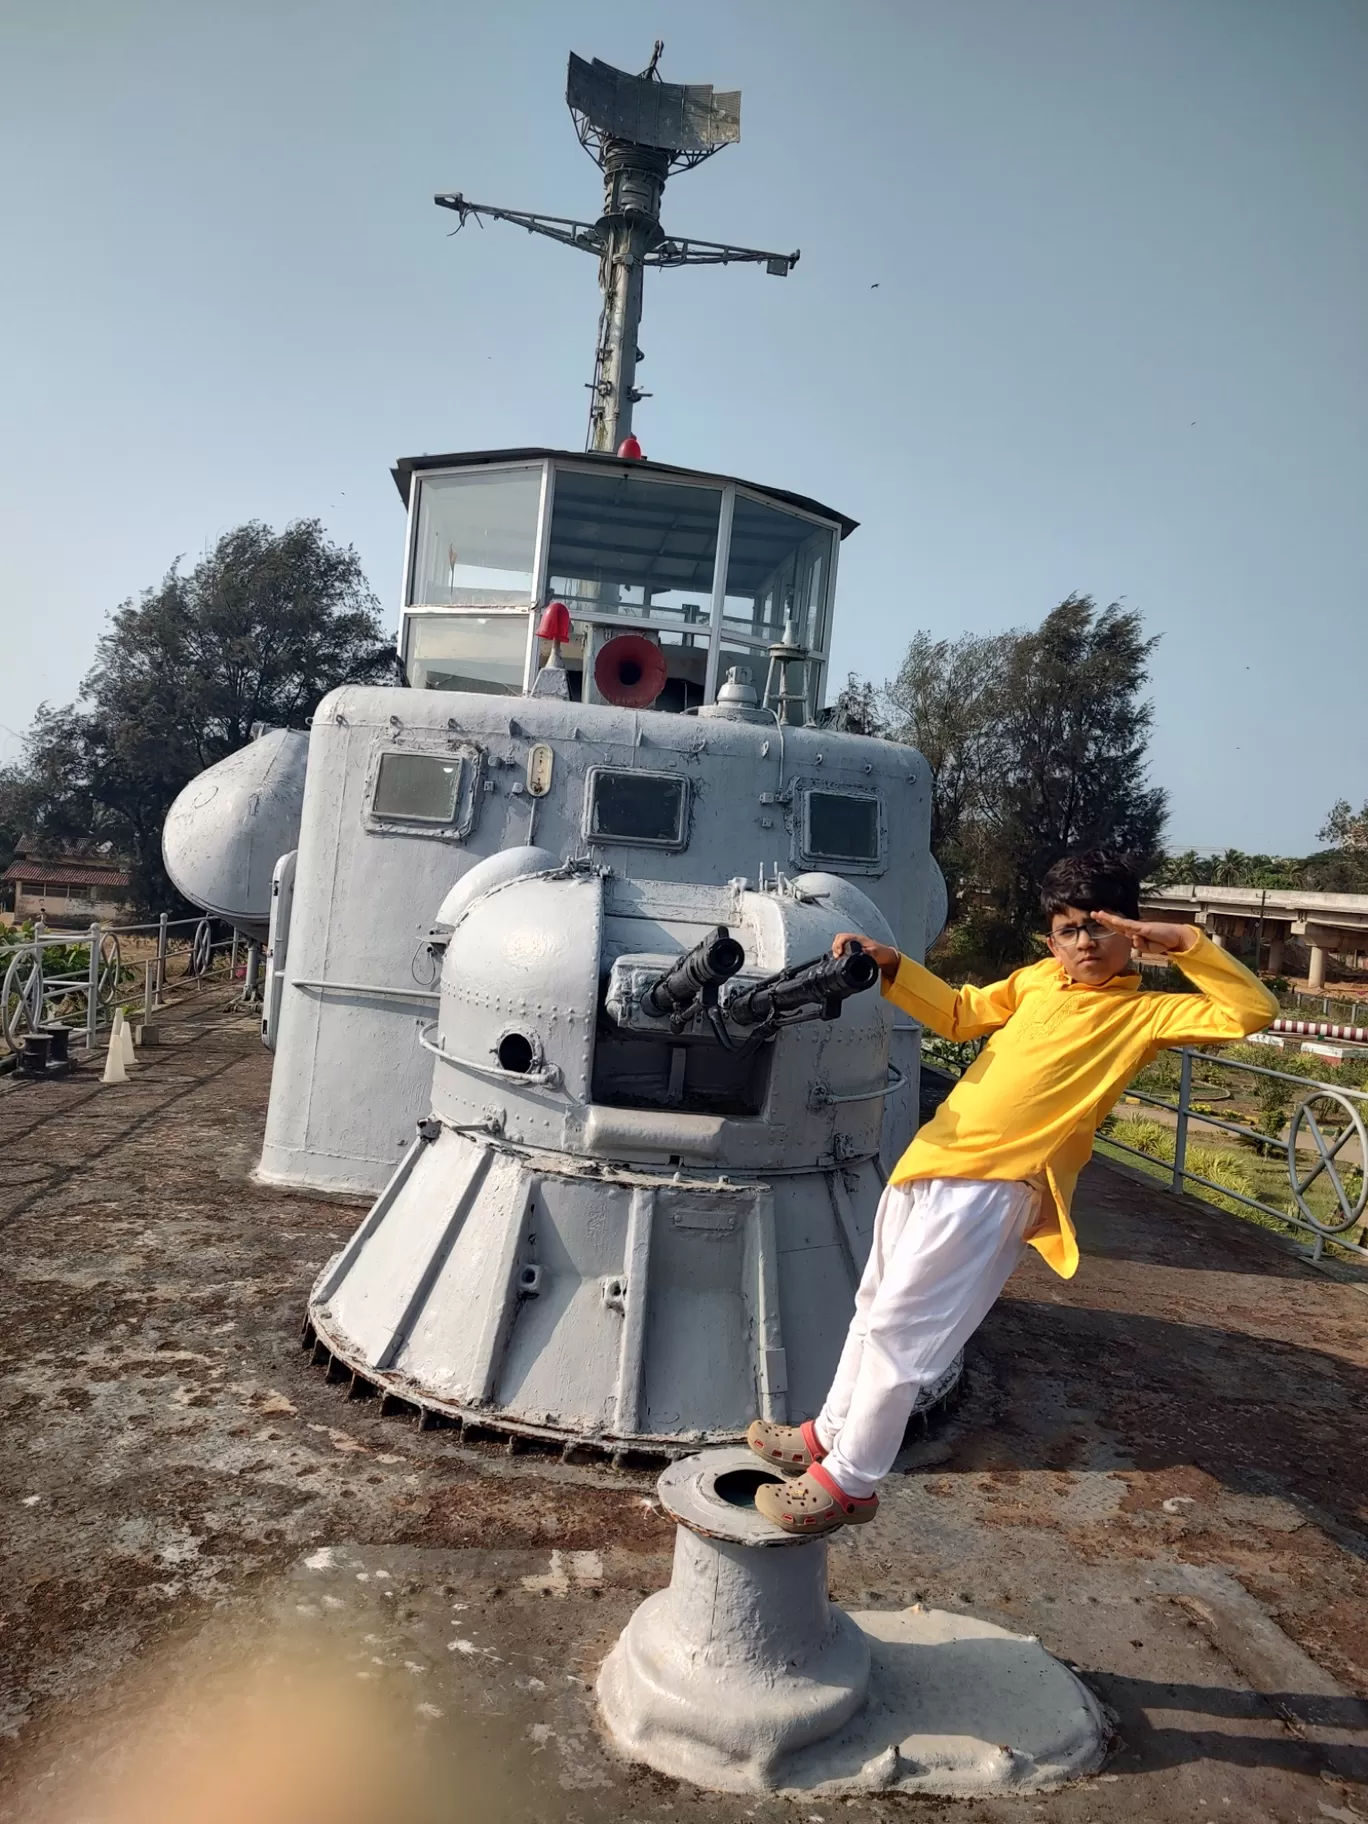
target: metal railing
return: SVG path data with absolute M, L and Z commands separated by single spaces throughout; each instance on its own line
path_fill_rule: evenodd
M 95 921 L 84 931 L 48 931 L 40 919 L 31 934 L 0 943 L 0 1037 L 12 1052 L 21 1049 L 24 1036 L 63 1023 L 74 1032 L 84 1030 L 86 1055 L 93 1052 L 100 1029 L 112 1023 L 114 1009 L 136 999 L 136 966 L 124 963 L 121 939 L 156 933 L 156 955 L 143 960 L 142 998 L 144 1023 L 163 1005 L 173 958 L 185 958 L 183 980 L 193 980 L 199 989 L 214 969 L 216 955 L 228 953 L 230 979 L 235 979 L 240 940 L 238 932 L 215 938 L 215 921 L 206 915 L 174 919 L 164 912 L 154 921 L 110 925 Z M 64 962 L 49 968 L 48 957 L 57 950 L 69 953 Z M 85 962 L 75 966 L 69 952 L 86 950 Z M 250 978 L 243 986 L 248 999 L 256 985 Z M 187 931 L 185 938 L 172 938 L 177 931 Z
M 1107 1148 L 1131 1155 L 1153 1171 L 1157 1167 L 1168 1170 L 1171 1189 L 1179 1193 L 1194 1184 L 1312 1235 L 1311 1259 L 1320 1260 L 1326 1240 L 1349 1253 L 1368 1260 L 1368 1247 L 1348 1238 L 1368 1220 L 1368 1091 L 1224 1057 L 1216 1053 L 1185 1048 L 1176 1052 L 1181 1067 L 1175 1101 L 1131 1087 L 1125 1099 L 1150 1106 L 1174 1116 L 1174 1154 L 1171 1162 L 1101 1131 L 1096 1139 Z M 1285 1158 L 1293 1207 L 1289 1210 L 1189 1169 L 1188 1145 L 1192 1123 L 1230 1133 L 1267 1155 Z M 1292 1085 L 1298 1093 L 1284 1136 L 1265 1134 L 1247 1124 L 1222 1119 L 1193 1099 L 1193 1071 L 1194 1064 Z M 959 1044 L 924 1035 L 922 1049 L 925 1059 L 958 1076 L 982 1047 L 982 1040 Z M 1323 1179 L 1331 1191 L 1329 1211 L 1316 1211 L 1308 1194 Z M 1352 1139 L 1357 1142 L 1359 1161 L 1356 1168 L 1342 1155 Z M 1329 1102 L 1339 1113 L 1333 1126 L 1315 1105 Z
M 1176 1101 L 1131 1088 L 1126 1098 L 1171 1113 L 1175 1118 L 1171 1188 L 1178 1193 L 1193 1184 L 1313 1234 L 1312 1260 L 1320 1260 L 1327 1238 L 1340 1248 L 1368 1260 L 1368 1247 L 1346 1239 L 1368 1216 L 1368 1092 L 1186 1048 L 1179 1051 L 1180 1075 Z M 1285 1156 L 1293 1209 L 1275 1205 L 1189 1169 L 1187 1158 L 1191 1122 L 1236 1135 L 1243 1143 Z M 1290 1112 L 1286 1136 L 1265 1134 L 1247 1125 L 1222 1118 L 1193 1103 L 1193 1069 L 1195 1060 L 1205 1069 L 1218 1069 L 1293 1085 L 1302 1095 Z M 1098 1138 L 1107 1146 L 1129 1154 L 1152 1167 L 1171 1163 L 1103 1132 Z M 1308 1193 L 1322 1179 L 1330 1186 L 1330 1209 L 1317 1211 L 1310 1202 Z M 1357 1142 L 1359 1158 L 1357 1168 L 1343 1155 L 1351 1139 Z M 1332 1122 L 1328 1104 L 1338 1116 Z

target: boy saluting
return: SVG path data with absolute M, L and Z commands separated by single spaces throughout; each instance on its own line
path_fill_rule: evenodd
M 848 1336 L 825 1405 L 817 1418 L 794 1428 L 757 1419 L 746 1434 L 752 1450 L 790 1479 L 758 1489 L 756 1507 L 786 1531 L 816 1535 L 875 1516 L 877 1483 L 893 1466 L 919 1388 L 940 1375 L 983 1320 L 1030 1243 L 1063 1278 L 1075 1274 L 1080 1256 L 1068 1210 L 1078 1173 L 1091 1154 L 1094 1133 L 1132 1077 L 1164 1047 L 1237 1040 L 1265 1026 L 1279 1011 L 1275 999 L 1247 969 L 1191 926 L 1138 921 L 1139 880 L 1118 856 L 1096 851 L 1061 859 L 1043 877 L 1042 899 L 1051 956 L 987 987 L 953 989 L 895 949 L 849 933 L 836 937 L 834 951 L 859 940 L 880 966 L 884 996 L 934 1032 L 955 1041 L 993 1035 L 933 1118 L 915 1135 L 883 1194 Z M 1131 952 L 1172 960 L 1200 991 L 1196 994 L 1143 992 Z

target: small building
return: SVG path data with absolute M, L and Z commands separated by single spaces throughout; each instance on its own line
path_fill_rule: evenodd
M 110 853 L 47 853 L 34 838 L 23 838 L 13 860 L 0 876 L 0 915 L 8 922 L 21 924 L 39 918 L 52 927 L 88 925 L 91 921 L 111 922 L 127 916 L 131 909 L 130 874 L 126 861 Z

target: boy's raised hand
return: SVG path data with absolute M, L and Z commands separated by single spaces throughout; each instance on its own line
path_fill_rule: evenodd
M 1089 916 L 1115 933 L 1128 937 L 1139 955 L 1151 957 L 1169 956 L 1189 949 L 1193 941 L 1193 927 L 1187 925 L 1127 919 L 1119 915 L 1103 910 L 1090 911 Z
M 877 964 L 885 980 L 891 983 L 896 978 L 901 961 L 900 952 L 892 947 L 878 942 L 860 934 L 845 932 L 835 936 L 832 947 L 833 955 L 841 957 L 852 944 L 859 944 Z

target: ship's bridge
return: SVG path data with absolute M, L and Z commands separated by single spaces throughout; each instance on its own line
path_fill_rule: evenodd
M 574 634 L 562 651 L 572 697 L 597 702 L 593 658 L 603 642 L 623 632 L 639 633 L 661 649 L 667 678 L 655 709 L 681 711 L 712 701 L 731 667 L 745 667 L 760 691 L 768 675 L 768 648 L 781 640 L 787 625 L 808 656 L 807 702 L 820 705 L 828 656 L 839 543 L 858 523 L 804 496 L 695 470 L 602 454 L 523 449 L 425 456 L 400 461 L 392 473 L 409 510 L 400 654 L 410 686 L 514 695 L 527 691 L 551 648 L 537 636 L 538 611 L 552 600 L 567 604 Z

